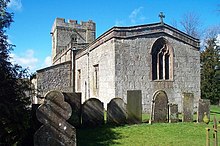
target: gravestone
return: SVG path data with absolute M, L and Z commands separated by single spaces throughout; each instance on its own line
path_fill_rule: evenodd
M 116 124 L 125 124 L 126 122 L 127 115 L 126 110 L 126 106 L 124 102 L 121 98 L 113 98 L 107 105 L 107 123 Z
M 89 99 L 83 103 L 82 108 L 82 125 L 85 126 L 96 126 L 104 124 L 104 108 L 103 103 L 99 100 L 95 98 L 91 98 Z
M 206 114 L 210 121 L 210 100 L 206 99 L 199 99 L 198 109 L 197 116 L 197 122 L 203 122 L 204 114 L 206 111 Z
M 171 104 L 173 103 L 169 104 L 169 123 L 175 123 L 179 121 L 178 114 L 178 105 L 176 104 Z
M 81 93 L 63 93 L 65 101 L 69 103 L 72 109 L 72 114 L 69 120 L 68 121 L 69 123 L 75 127 L 80 127 L 81 123 Z
M 127 113 L 128 115 L 127 122 L 131 124 L 141 123 L 142 121 L 142 95 L 141 90 L 128 90 L 127 93 Z
M 36 132 L 34 136 L 34 145 L 37 146 L 53 146 L 51 145 L 61 146 L 65 145 L 66 146 L 76 146 L 76 132 L 75 128 L 65 121 L 70 118 L 71 114 L 71 109 L 70 105 L 66 102 L 64 101 L 64 97 L 62 93 L 58 91 L 51 91 L 46 94 L 44 104 L 40 105 L 36 112 L 36 115 L 39 121 L 44 124 L 36 131 Z
M 183 93 L 183 114 L 182 121 L 185 122 L 192 122 L 193 120 L 193 111 L 194 101 L 194 97 L 193 93 Z
M 154 95 L 153 108 L 153 122 L 167 122 L 168 114 L 168 98 L 165 92 L 163 91 L 159 91 Z

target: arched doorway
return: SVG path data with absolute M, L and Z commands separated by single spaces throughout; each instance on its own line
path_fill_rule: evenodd
M 168 98 L 166 93 L 165 92 L 165 91 L 160 90 L 155 93 L 153 97 L 152 112 L 151 120 L 154 122 L 167 122 L 168 120 Z

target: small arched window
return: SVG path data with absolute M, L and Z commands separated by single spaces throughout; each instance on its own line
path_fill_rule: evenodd
M 157 39 L 153 45 L 151 53 L 152 57 L 152 80 L 172 80 L 172 71 L 173 53 L 172 49 L 167 41 L 163 38 L 159 38 L 158 41 Z

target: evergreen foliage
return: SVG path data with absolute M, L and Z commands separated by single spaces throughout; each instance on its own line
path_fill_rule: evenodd
M 220 85 L 219 72 L 220 72 L 218 69 L 220 66 L 220 46 L 217 46 L 215 38 L 209 38 L 205 47 L 205 50 L 201 52 L 201 59 L 200 57 L 201 65 L 201 97 L 206 99 L 210 99 L 212 104 L 216 104 L 219 102 L 220 98 Z
M 0 112 L 0 145 L 23 145 L 24 139 L 28 134 L 28 130 L 30 127 L 30 99 L 28 96 L 29 85 L 28 74 L 27 70 L 18 65 L 13 65 L 10 61 L 10 53 L 13 49 L 14 45 L 10 44 L 8 41 L 8 37 L 6 34 L 6 29 L 8 29 L 13 21 L 13 13 L 7 12 L 7 5 L 9 2 L 9 0 L 0 0 Z

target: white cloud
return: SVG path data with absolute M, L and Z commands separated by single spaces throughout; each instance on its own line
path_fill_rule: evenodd
M 26 68 L 30 69 L 31 72 L 35 71 L 37 66 L 37 64 L 39 61 L 34 55 L 34 50 L 30 49 L 29 49 L 25 51 L 24 54 L 21 55 L 13 54 L 10 55 L 11 59 L 11 61 L 13 64 L 17 64 L 23 66 L 21 67 Z
M 115 23 L 116 26 L 120 26 L 131 25 L 136 25 L 140 23 L 143 23 L 146 19 L 146 18 L 142 13 L 142 12 L 144 8 L 142 7 L 140 7 L 135 9 L 127 16 L 129 17 L 123 20 L 116 20 Z
M 139 7 L 139 8 L 134 9 L 129 16 L 129 18 L 132 24 L 136 24 L 136 23 L 144 21 L 146 19 L 142 13 L 143 7 Z
M 8 3 L 8 8 L 10 8 L 14 10 L 19 11 L 22 9 L 22 5 L 21 0 L 11 0 L 9 4 Z
M 124 21 L 122 20 L 116 20 L 115 22 L 115 26 L 123 26 L 124 25 Z
M 52 62 L 51 64 L 51 56 L 47 56 L 44 61 L 44 66 L 42 67 L 46 67 L 51 66 Z

